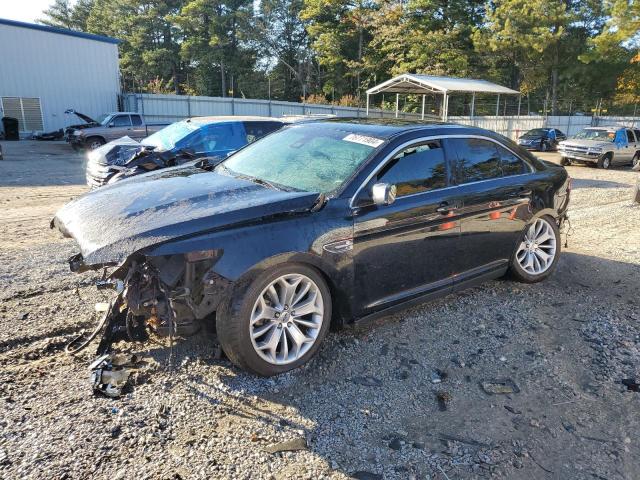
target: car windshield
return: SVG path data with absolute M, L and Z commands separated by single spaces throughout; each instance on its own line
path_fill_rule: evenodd
M 594 129 L 584 129 L 576 134 L 574 138 L 579 139 L 597 140 L 604 141 L 613 141 L 615 137 L 615 132 L 613 131 Z
M 538 128 L 537 129 L 533 129 L 527 132 L 522 136 L 525 137 L 532 137 L 530 138 L 545 136 L 547 133 L 547 129 Z
M 103 114 L 98 117 L 97 122 L 101 125 L 105 126 L 109 123 L 113 116 L 112 114 Z
M 143 144 L 149 146 L 154 147 L 159 150 L 169 150 L 175 147 L 176 143 L 195 131 L 198 130 L 199 126 L 189 121 L 181 121 L 172 124 L 162 129 L 146 138 L 142 141 Z
M 290 127 L 265 137 L 234 154 L 222 163 L 216 170 L 222 173 L 226 170 L 232 175 L 237 174 L 284 187 L 289 189 L 329 194 L 340 187 L 384 140 L 350 131 L 347 125 L 329 125 L 307 124 Z

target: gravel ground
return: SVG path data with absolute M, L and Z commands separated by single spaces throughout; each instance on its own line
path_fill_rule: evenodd
M 638 392 L 620 382 L 624 379 L 640 379 L 639 283 L 640 265 L 640 207 L 629 204 L 630 190 L 636 174 L 626 169 L 605 171 L 584 167 L 569 167 L 574 187 L 570 211 L 572 230 L 554 276 L 535 286 L 500 280 L 376 321 L 331 333 L 316 359 L 306 367 L 272 379 L 253 378 L 216 357 L 214 336 L 207 331 L 175 345 L 170 363 L 169 349 L 161 344 L 118 344 L 120 351 L 140 354 L 144 359 L 127 394 L 117 400 L 94 396 L 87 379 L 91 350 L 72 358 L 62 352 L 64 345 L 79 329 L 93 325 L 92 304 L 103 299 L 93 286 L 94 274 L 74 275 L 67 271 L 66 258 L 75 253 L 75 245 L 47 227 L 52 214 L 67 200 L 83 192 L 83 158 L 61 143 L 4 142 L 5 160 L 0 163 L 0 231 L 0 278 L 4 286 L 0 294 L 0 478 L 119 479 L 266 478 L 448 479 L 495 478 L 524 479 L 636 479 L 640 470 Z M 518 392 L 492 395 L 483 392 L 482 381 L 512 381 Z M 272 445 L 291 440 L 301 451 L 268 453 Z

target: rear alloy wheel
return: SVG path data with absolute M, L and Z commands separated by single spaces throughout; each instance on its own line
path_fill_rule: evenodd
M 549 217 L 542 217 L 535 220 L 526 230 L 521 241 L 516 250 L 511 263 L 511 273 L 519 280 L 528 283 L 534 283 L 542 280 L 552 273 L 555 268 L 560 252 L 560 236 L 557 224 Z
M 598 168 L 607 169 L 609 169 L 611 165 L 611 156 L 610 154 L 606 154 L 598 160 L 597 165 Z
M 291 370 L 307 362 L 317 351 L 328 330 L 331 316 L 331 300 L 329 290 L 321 276 L 314 269 L 301 265 L 291 265 L 277 268 L 267 274 L 260 275 L 239 298 L 239 308 L 235 314 L 223 308 L 217 320 L 218 335 L 223 349 L 231 361 L 237 365 L 259 375 L 268 376 Z
M 632 167 L 636 168 L 635 167 L 640 163 L 640 152 L 636 152 L 632 160 Z

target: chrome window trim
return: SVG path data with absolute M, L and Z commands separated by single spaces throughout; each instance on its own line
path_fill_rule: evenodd
M 494 143 L 510 152 L 523 162 L 529 168 L 529 172 L 524 174 L 512 175 L 452 185 L 438 189 L 428 190 L 400 197 L 398 199 L 406 198 L 417 195 L 468 185 L 492 181 L 502 178 L 512 178 L 527 175 L 534 172 L 532 165 L 511 149 L 497 140 L 487 136 L 468 134 L 454 134 L 452 135 L 436 135 L 425 137 L 420 137 L 406 142 L 398 146 L 383 159 L 361 184 L 349 201 L 350 208 L 354 208 L 354 203 L 357 197 L 366 186 L 377 173 L 402 150 L 412 145 L 432 140 L 437 140 L 453 138 L 472 138 L 486 140 Z M 445 154 L 445 160 L 447 160 L 446 153 Z

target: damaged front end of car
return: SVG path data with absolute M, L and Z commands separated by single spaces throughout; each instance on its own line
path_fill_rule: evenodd
M 198 332 L 204 321 L 214 313 L 224 293 L 232 283 L 212 271 L 221 251 L 209 250 L 180 255 L 149 257 L 135 255 L 97 282 L 98 290 L 113 289 L 115 293 L 100 322 L 101 331 L 93 337 L 101 336 L 96 355 L 102 355 L 109 352 L 113 344 L 122 340 L 136 342 L 146 341 L 151 333 L 162 337 L 189 336 Z M 81 255 L 76 255 L 69 260 L 71 271 L 80 272 L 104 267 L 106 273 L 108 266 L 104 265 L 87 266 L 82 261 Z M 75 346 L 72 352 L 81 350 Z

